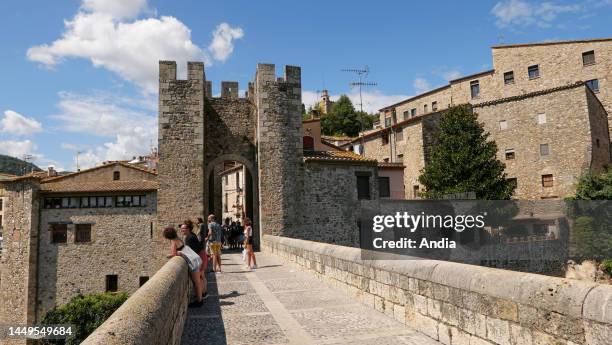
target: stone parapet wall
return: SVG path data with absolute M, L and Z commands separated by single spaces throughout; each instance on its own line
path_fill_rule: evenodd
M 361 259 L 360 249 L 267 235 L 264 239 L 262 249 L 294 262 L 345 291 L 362 302 L 447 345 L 475 344 L 490 345 L 558 344 L 571 345 L 581 344 L 598 345 L 608 344 L 612 336 L 612 286 L 551 277 L 434 260 L 389 260 L 367 261 Z
M 187 312 L 189 284 L 187 269 L 187 265 L 184 259 L 180 257 L 174 257 L 167 262 L 148 282 L 135 293 L 93 333 L 81 344 L 86 345 L 171 345 L 180 344 L 181 337 Z

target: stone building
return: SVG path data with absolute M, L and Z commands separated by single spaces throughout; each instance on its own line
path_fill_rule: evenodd
M 222 181 L 222 196 L 223 194 L 222 207 L 223 210 L 221 216 L 220 221 L 224 221 L 229 218 L 232 221 L 243 219 L 244 213 L 245 194 L 244 190 L 245 184 L 244 185 L 246 169 L 243 165 L 234 163 L 229 166 L 219 174 Z
M 492 46 L 493 69 L 462 77 L 451 81 L 446 85 L 415 96 L 384 108 L 380 110 L 380 122 L 383 127 L 417 116 L 445 109 L 453 105 L 470 103 L 476 104 L 571 84 L 581 81 L 587 83 L 601 101 L 608 114 L 612 112 L 612 91 L 610 87 L 610 81 L 612 77 L 612 38 L 583 40 Z
M 423 188 L 418 181 L 421 169 L 426 165 L 428 152 L 433 144 L 433 135 L 443 110 L 458 104 L 471 104 L 493 140 L 498 142 L 498 157 L 506 163 L 508 177 L 516 178 L 517 188 L 515 196 L 519 198 L 559 198 L 572 194 L 578 177 L 589 169 L 597 171 L 610 162 L 610 123 L 609 115 L 612 110 L 612 94 L 609 86 L 612 70 L 612 38 L 591 40 L 500 46 L 492 47 L 494 69 L 450 81 L 449 84 L 381 109 L 379 120 L 383 128 L 361 133 L 360 137 L 341 147 L 381 162 L 402 162 L 406 167 L 404 175 L 405 196 L 416 199 Z
M 157 209 L 156 192 L 158 186 L 156 174 L 140 167 L 121 162 L 112 162 L 75 173 L 58 176 L 51 170 L 46 174 L 32 174 L 0 182 L 0 196 L 5 214 L 4 249 L 0 264 L 0 317 L 1 323 L 34 324 L 40 321 L 47 311 L 57 305 L 63 304 L 80 294 L 122 290 L 132 293 L 157 271 L 159 237 L 156 223 Z

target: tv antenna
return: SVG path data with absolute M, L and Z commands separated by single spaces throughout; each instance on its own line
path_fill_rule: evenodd
M 366 64 L 365 68 L 359 69 L 352 68 L 348 69 L 343 69 L 340 71 L 354 73 L 358 75 L 358 81 L 353 82 L 349 83 L 349 87 L 359 87 L 359 102 L 360 110 L 363 114 L 362 87 L 367 86 L 375 86 L 378 84 L 375 82 L 369 82 L 365 81 L 369 73 L 369 68 Z
M 79 160 L 79 155 L 85 152 L 81 151 L 78 151 L 77 149 L 76 154 L 76 169 L 78 173 L 80 171 Z
M 30 162 L 33 158 L 34 157 L 30 154 L 24 154 L 23 156 L 24 166 L 22 172 L 23 170 L 23 175 L 25 175 L 29 172 L 27 172 L 28 166 Z M 33 167 L 31 167 L 31 168 L 33 172 Z

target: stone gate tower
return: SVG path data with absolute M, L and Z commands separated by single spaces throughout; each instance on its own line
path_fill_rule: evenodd
M 187 80 L 177 79 L 176 63 L 172 61 L 159 61 L 159 147 L 160 161 L 158 167 L 158 227 L 175 226 L 184 220 L 206 215 L 216 209 L 215 205 L 220 199 L 215 196 L 216 185 L 220 185 L 215 167 L 227 160 L 237 161 L 243 164 L 250 174 L 252 199 L 251 211 L 246 213 L 254 220 L 256 232 L 289 236 L 297 229 L 300 209 L 300 196 L 303 192 L 303 164 L 301 114 L 301 72 L 300 67 L 286 66 L 283 77 L 276 77 L 274 64 L 258 64 L 255 77 L 244 98 L 238 97 L 239 86 L 237 82 L 221 82 L 221 97 L 212 97 L 212 82 L 206 81 L 203 62 L 188 62 Z

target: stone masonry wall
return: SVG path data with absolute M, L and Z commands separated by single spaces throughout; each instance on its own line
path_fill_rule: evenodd
M 157 268 L 158 256 L 156 250 L 157 244 L 167 249 L 167 242 L 159 240 L 156 225 L 156 194 L 148 193 L 146 207 L 70 209 L 41 209 L 39 248 L 38 322 L 46 312 L 55 306 L 65 304 L 78 295 L 105 292 L 106 275 L 118 275 L 118 289 L 133 294 L 139 287 L 139 277 L 152 277 Z M 51 226 L 54 222 L 68 224 L 67 243 L 59 244 L 51 243 Z M 91 243 L 75 243 L 75 224 L 91 224 Z
M 308 161 L 305 165 L 305 183 L 307 190 L 302 197 L 305 208 L 301 211 L 302 216 L 300 232 L 291 235 L 295 237 L 314 241 L 355 247 L 359 245 L 358 220 L 362 206 L 371 206 L 379 201 L 378 194 L 377 171 L 376 167 L 370 164 L 350 165 L 346 163 L 314 162 Z M 367 200 L 358 200 L 357 193 L 356 173 L 363 173 L 370 174 L 370 192 L 371 198 Z
M 165 226 L 175 226 L 186 219 L 195 217 L 204 213 L 204 117 L 205 79 L 203 62 L 188 62 L 188 80 L 176 80 L 176 63 L 169 61 L 159 61 L 159 151 L 160 161 L 158 165 L 158 178 L 159 182 L 158 199 L 158 235 Z
M 209 198 L 207 198 L 205 210 L 214 209 L 220 222 L 222 211 L 222 199 L 221 180 L 218 175 L 224 168 L 222 163 L 226 160 L 232 160 L 237 161 L 254 170 L 257 166 L 255 141 L 256 123 L 256 114 L 253 103 L 249 99 L 239 98 L 236 91 L 235 97 L 226 94 L 226 97 L 208 99 L 205 108 L 206 119 L 205 134 L 205 152 L 204 156 L 205 168 L 205 190 L 209 193 L 210 184 L 208 180 L 212 177 L 216 178 L 213 183 L 215 196 L 212 208 L 208 207 Z M 238 88 L 237 82 L 231 89 Z M 253 171 L 255 178 L 257 172 Z
M 424 260 L 397 260 L 365 261 L 361 259 L 360 249 L 273 236 L 264 236 L 263 249 L 295 263 L 346 292 L 362 303 L 382 312 L 446 345 L 510 345 L 541 344 L 570 345 L 607 345 L 612 337 L 612 286 L 585 282 L 442 261 Z
M 599 91 L 597 96 L 604 105 L 608 114 L 612 114 L 612 40 L 594 42 L 580 42 L 559 44 L 504 47 L 496 47 L 492 48 L 493 62 L 496 73 L 496 98 L 501 98 L 513 95 L 530 92 L 593 79 L 599 79 Z M 595 64 L 583 66 L 582 53 L 592 50 L 595 52 Z M 538 64 L 541 77 L 534 79 L 528 79 L 527 67 Z M 503 82 L 503 72 L 514 71 L 515 83 L 506 85 Z
M 275 66 L 271 64 L 258 64 L 257 68 L 254 99 L 257 111 L 257 135 L 260 212 L 260 228 L 263 233 L 291 236 L 291 231 L 299 228 L 300 211 L 301 207 L 299 195 L 303 194 L 303 161 L 301 103 L 301 68 L 293 66 L 286 66 L 284 77 L 276 79 Z
M 180 257 L 174 257 L 165 263 L 161 269 L 141 288 L 133 295 L 81 344 L 86 345 L 179 345 L 187 315 L 187 305 L 189 298 L 189 281 L 186 261 Z
M 601 120 L 601 115 L 589 115 L 589 108 L 587 100 L 587 91 L 585 85 L 577 85 L 573 87 L 527 98 L 512 100 L 491 104 L 476 105 L 474 109 L 480 121 L 484 123 L 485 130 L 491 134 L 490 139 L 496 141 L 498 148 L 497 158 L 506 164 L 506 172 L 509 178 L 517 178 L 517 188 L 514 196 L 520 199 L 535 199 L 543 197 L 564 197 L 573 194 L 578 178 L 591 167 L 597 170 L 601 168 L 602 155 L 606 155 L 604 147 L 598 156 L 597 166 L 592 166 L 593 147 L 591 125 L 607 129 L 607 124 Z M 541 175 L 553 174 L 553 187 L 543 187 Z M 549 154 L 543 156 L 540 152 L 540 144 L 548 144 Z M 515 159 L 506 159 L 505 151 L 512 148 L 515 152 Z M 600 144 L 607 147 L 608 137 L 600 132 Z M 538 124 L 538 117 L 545 113 L 546 123 Z M 508 129 L 500 130 L 500 121 L 506 121 Z M 598 119 L 596 123 L 591 124 L 591 118 Z
M 416 108 L 418 116 L 423 114 L 423 105 L 427 104 L 431 113 L 431 102 L 437 101 L 439 110 L 445 109 L 450 105 L 455 105 L 469 103 L 475 104 L 561 86 L 577 82 L 595 79 L 599 79 L 599 90 L 597 96 L 604 106 L 608 114 L 612 114 L 612 39 L 598 41 L 562 43 L 537 45 L 515 45 L 492 47 L 493 71 L 470 76 L 449 82 L 450 88 L 440 88 L 431 93 L 427 92 L 394 107 L 396 111 L 398 123 L 402 119 L 404 111 Z M 584 67 L 582 59 L 582 52 L 595 51 L 595 63 Z M 470 92 L 470 82 L 479 80 L 480 94 L 478 98 L 472 99 Z M 531 80 L 528 76 L 528 66 L 538 65 L 540 76 Z M 514 71 L 514 82 L 507 85 L 504 81 L 504 72 Z M 381 124 L 384 124 L 385 110 L 380 113 Z M 391 109 L 385 109 L 390 114 Z
M 599 172 L 607 165 L 609 165 L 611 158 L 611 146 L 606 144 L 610 142 L 610 132 L 608 128 L 609 124 L 608 115 L 603 105 L 594 93 L 590 89 L 586 88 L 587 103 L 589 120 L 590 124 L 591 140 L 590 144 L 592 152 L 591 163 L 591 167 L 594 171 Z
M 0 265 L 0 324 L 25 325 L 35 324 L 35 301 L 37 269 L 37 253 L 38 233 L 38 212 L 39 204 L 38 200 L 39 184 L 35 179 L 24 179 L 19 181 L 0 183 L 0 196 L 5 197 L 5 228 L 3 232 L 4 243 Z M 25 344 L 25 341 L 12 341 L 2 340 L 0 344 Z

